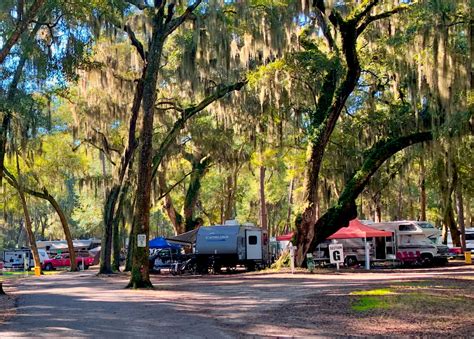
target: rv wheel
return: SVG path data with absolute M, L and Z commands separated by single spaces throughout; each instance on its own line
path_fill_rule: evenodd
M 426 253 L 421 255 L 421 265 L 424 266 L 431 266 L 433 262 L 433 256 L 430 254 L 426 254 Z
M 346 266 L 350 267 L 351 266 L 355 266 L 357 263 L 357 259 L 355 258 L 357 257 L 349 256 L 345 258 L 345 262 Z

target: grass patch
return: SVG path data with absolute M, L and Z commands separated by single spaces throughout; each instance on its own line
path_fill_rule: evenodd
M 352 305 L 351 308 L 356 311 L 360 312 L 364 312 L 376 309 L 385 309 L 390 308 L 390 304 L 389 302 L 386 298 L 382 298 L 375 296 L 362 296 L 356 300 Z
M 373 289 L 375 290 L 358 291 L 354 291 L 349 294 L 353 295 L 374 296 L 382 296 L 395 294 L 389 289 Z
M 35 274 L 33 270 L 25 272 L 21 271 L 4 271 L 2 275 L 0 275 L 0 281 L 4 281 L 5 279 L 20 278 L 27 276 L 34 276 Z M 43 271 L 44 276 L 45 275 L 53 275 L 61 273 L 63 271 Z

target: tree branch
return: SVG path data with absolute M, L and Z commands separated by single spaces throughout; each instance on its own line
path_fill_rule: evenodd
M 350 220 L 354 219 L 357 215 L 357 209 L 355 203 L 356 199 L 366 186 L 371 178 L 386 160 L 398 152 L 414 144 L 433 140 L 433 134 L 430 132 L 420 132 L 409 135 L 381 141 L 377 143 L 368 151 L 365 159 L 361 167 L 346 184 L 342 193 L 340 196 L 336 205 L 328 209 L 318 220 L 314 226 L 315 230 L 315 236 L 307 252 L 314 250 L 318 243 L 322 242 L 329 236 L 333 234 L 343 227 L 347 226 Z
M 142 43 L 139 41 L 134 32 L 129 25 L 124 25 L 123 29 L 127 34 L 133 46 L 134 46 L 141 57 L 143 61 L 146 61 L 147 54 L 144 48 Z
M 196 0 L 192 5 L 188 6 L 184 13 L 180 16 L 177 18 L 171 20 L 168 22 L 167 20 L 165 35 L 169 35 L 170 34 L 175 30 L 189 17 L 190 17 L 194 10 L 201 4 L 202 0 Z
M 355 9 L 351 19 L 350 21 L 352 21 L 356 23 L 360 21 L 363 18 L 376 6 L 379 0 L 371 0 L 364 4 L 363 4 L 359 6 Z M 365 8 L 362 7 L 365 5 Z
M 28 12 L 24 17 L 17 25 L 15 29 L 11 35 L 5 43 L 0 51 L 0 65 L 3 63 L 6 57 L 9 53 L 12 47 L 16 44 L 20 37 L 23 32 L 27 29 L 28 25 L 31 21 L 41 9 L 44 5 L 46 0 L 36 0 L 31 6 Z
M 215 93 L 207 97 L 198 104 L 184 109 L 181 118 L 177 120 L 162 142 L 153 158 L 152 167 L 152 178 L 154 178 L 161 162 L 168 149 L 177 136 L 180 130 L 184 128 L 185 123 L 196 114 L 206 108 L 210 104 L 226 95 L 226 94 L 236 90 L 240 90 L 248 81 L 247 79 L 228 86 L 218 86 Z
M 410 8 L 410 5 L 401 5 L 389 11 L 384 12 L 373 16 L 368 15 L 359 26 L 356 30 L 358 36 L 364 31 L 369 24 L 375 21 L 385 18 L 387 18 L 393 15 L 408 9 Z

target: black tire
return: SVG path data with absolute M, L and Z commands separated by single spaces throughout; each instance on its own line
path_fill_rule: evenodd
M 51 263 L 49 263 L 45 265 L 45 271 L 52 271 L 53 269 L 53 267 Z
M 425 253 L 421 255 L 420 260 L 421 265 L 425 267 L 429 267 L 432 266 L 433 262 L 434 259 L 432 255 L 427 253 Z
M 347 256 L 344 261 L 345 261 L 345 265 L 348 267 L 355 266 L 358 262 L 356 257 L 352 256 Z
M 85 265 L 85 270 L 89 269 L 89 266 L 87 265 Z

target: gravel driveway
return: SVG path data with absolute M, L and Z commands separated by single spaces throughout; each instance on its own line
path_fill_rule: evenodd
M 128 290 L 123 288 L 128 280 L 128 276 L 97 277 L 94 270 L 77 273 L 69 273 L 21 280 L 11 293 L 18 296 L 17 314 L 0 327 L 0 337 L 32 336 L 81 337 L 202 337 L 217 338 L 260 335 L 271 336 L 314 336 L 394 334 L 394 335 L 441 334 L 447 332 L 446 328 L 440 325 L 438 332 L 425 332 L 428 326 L 422 318 L 415 327 L 410 318 L 398 317 L 384 327 L 364 325 L 364 321 L 378 315 L 361 316 L 350 312 L 349 297 L 350 292 L 410 281 L 426 281 L 449 282 L 455 286 L 467 284 L 465 296 L 472 304 L 474 297 L 469 287 L 474 281 L 474 267 L 469 265 L 431 270 L 401 270 L 378 272 L 351 271 L 342 273 L 322 272 L 315 274 L 252 274 L 176 277 L 165 275 L 153 276 L 154 290 Z M 473 329 L 472 322 L 459 329 L 459 334 L 470 335 Z

